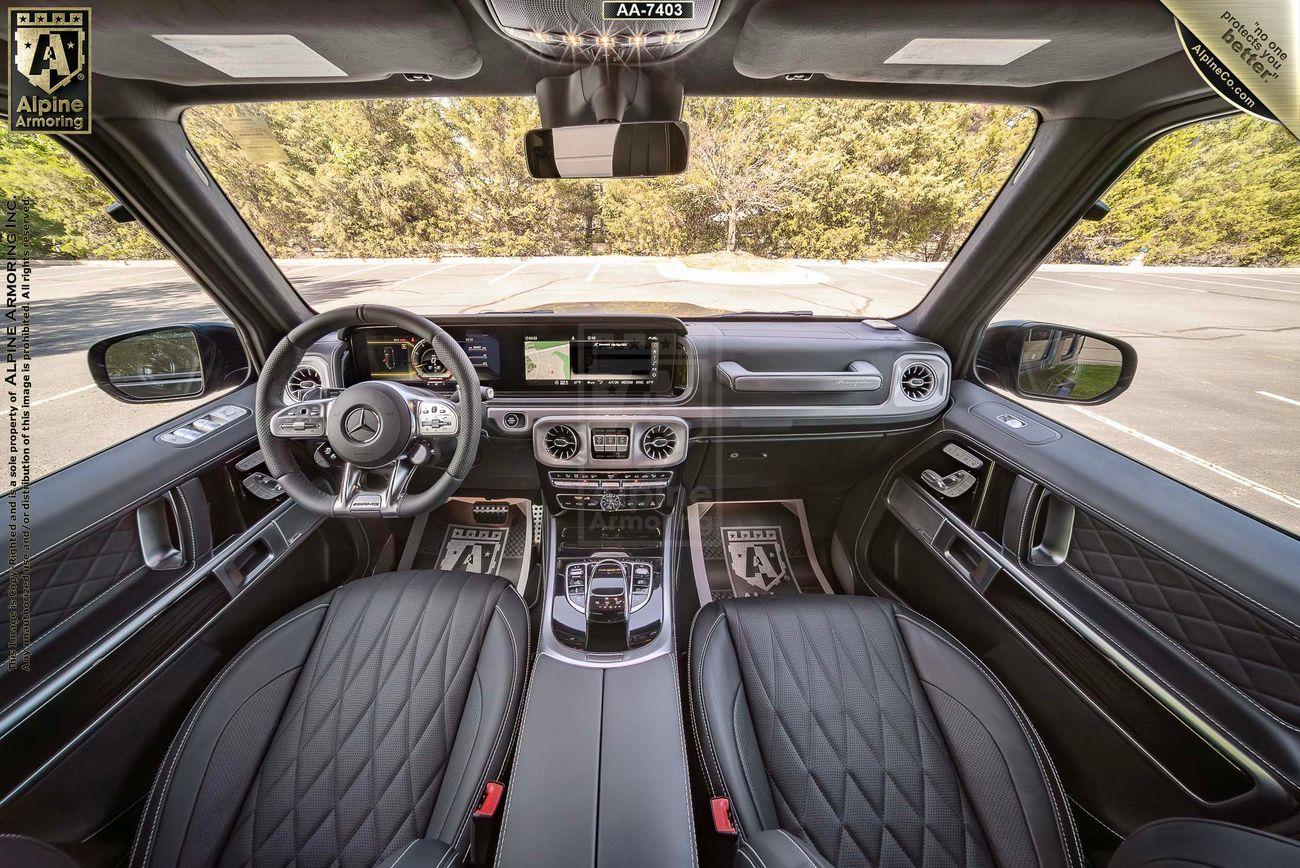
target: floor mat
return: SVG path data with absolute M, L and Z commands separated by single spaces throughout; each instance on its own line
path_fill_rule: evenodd
M 704 502 L 690 505 L 687 514 L 693 568 L 701 605 L 717 600 L 749 596 L 771 596 L 802 593 L 833 593 L 814 555 L 802 500 L 738 502 Z
M 454 570 L 501 576 L 511 581 L 522 595 L 531 564 L 532 552 L 532 506 L 530 501 L 520 498 L 487 499 L 454 497 L 428 517 L 413 563 L 413 568 Z

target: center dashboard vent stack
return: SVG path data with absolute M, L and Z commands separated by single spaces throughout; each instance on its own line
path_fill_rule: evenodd
M 668 458 L 676 451 L 678 439 L 676 432 L 670 427 L 665 425 L 656 425 L 646 430 L 642 436 L 640 443 L 642 452 L 649 458 L 653 460 L 662 460 Z
M 901 377 L 900 387 L 904 395 L 910 400 L 919 402 L 927 399 L 934 394 L 937 380 L 934 370 L 930 365 L 922 363 L 913 363 L 904 370 Z
M 567 460 L 576 456 L 580 446 L 579 436 L 573 428 L 567 425 L 555 425 L 548 430 L 544 439 L 544 445 L 548 453 L 558 460 Z
M 288 398 L 294 402 L 302 401 L 311 390 L 320 388 L 323 384 L 321 374 L 313 367 L 304 365 L 299 367 L 290 375 L 285 391 Z

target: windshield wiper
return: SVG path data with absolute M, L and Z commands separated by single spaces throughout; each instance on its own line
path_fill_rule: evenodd
M 812 310 L 793 310 L 777 311 L 755 310 L 745 310 L 712 315 L 704 318 L 711 319 L 746 319 L 756 317 L 782 317 L 786 316 L 811 317 L 815 315 Z

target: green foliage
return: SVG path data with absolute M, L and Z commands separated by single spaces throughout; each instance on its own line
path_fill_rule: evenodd
M 27 197 L 33 204 L 29 227 L 32 234 L 31 257 L 36 258 L 147 259 L 164 257 L 165 253 L 148 232 L 133 224 L 117 224 L 103 210 L 114 201 L 100 183 L 90 175 L 51 137 L 40 135 L 0 132 L 0 197 Z
M 769 257 L 947 260 L 966 238 L 1025 150 L 1035 128 L 1033 113 L 1012 107 L 906 102 L 749 98 L 691 98 L 684 109 L 692 140 L 691 163 L 683 176 L 605 181 L 537 181 L 527 176 L 521 149 L 522 134 L 539 123 L 534 100 L 515 97 L 474 98 L 346 101 L 203 107 L 185 113 L 185 127 L 198 153 L 267 249 L 277 257 L 333 256 L 434 257 L 452 254 L 518 256 L 603 252 L 648 255 L 685 255 L 727 249 Z M 1081 223 L 1054 252 L 1058 261 L 1123 263 L 1142 255 L 1148 263 L 1300 265 L 1300 149 L 1283 128 L 1242 116 L 1180 130 L 1157 142 L 1106 194 L 1113 211 L 1102 223 Z M 38 257 L 142 258 L 162 255 L 156 243 L 139 226 L 115 224 L 102 213 L 111 197 L 52 140 L 43 136 L 5 134 L 0 139 L 0 191 L 33 197 Z M 249 118 L 265 125 L 283 152 L 283 160 L 252 160 L 231 131 Z
M 1104 196 L 1112 211 L 1103 221 L 1078 225 L 1055 251 L 1054 260 L 1068 262 L 1127 263 L 1142 255 L 1146 264 L 1242 265 L 1279 266 L 1300 264 L 1300 147 L 1283 127 L 1246 116 L 1194 125 L 1171 133 L 1153 144 Z

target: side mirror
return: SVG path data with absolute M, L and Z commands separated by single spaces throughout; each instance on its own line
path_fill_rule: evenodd
M 689 149 L 689 128 L 684 122 L 676 121 L 619 122 L 531 130 L 525 134 L 525 149 L 529 171 L 533 178 L 603 178 L 646 177 L 679 174 L 686 169 Z
M 88 363 L 92 377 L 101 390 L 118 400 L 129 403 L 156 403 L 197 398 L 230 386 L 238 385 L 248 378 L 249 366 L 237 331 L 226 324 L 198 323 L 167 326 L 137 331 L 104 339 L 92 345 L 88 352 Z
M 1131 345 L 1118 339 L 1066 326 L 1020 321 L 993 324 L 984 334 L 976 361 L 976 373 L 984 383 L 1028 399 L 1066 403 L 1099 404 L 1112 400 L 1127 389 L 1136 373 L 1137 353 Z

